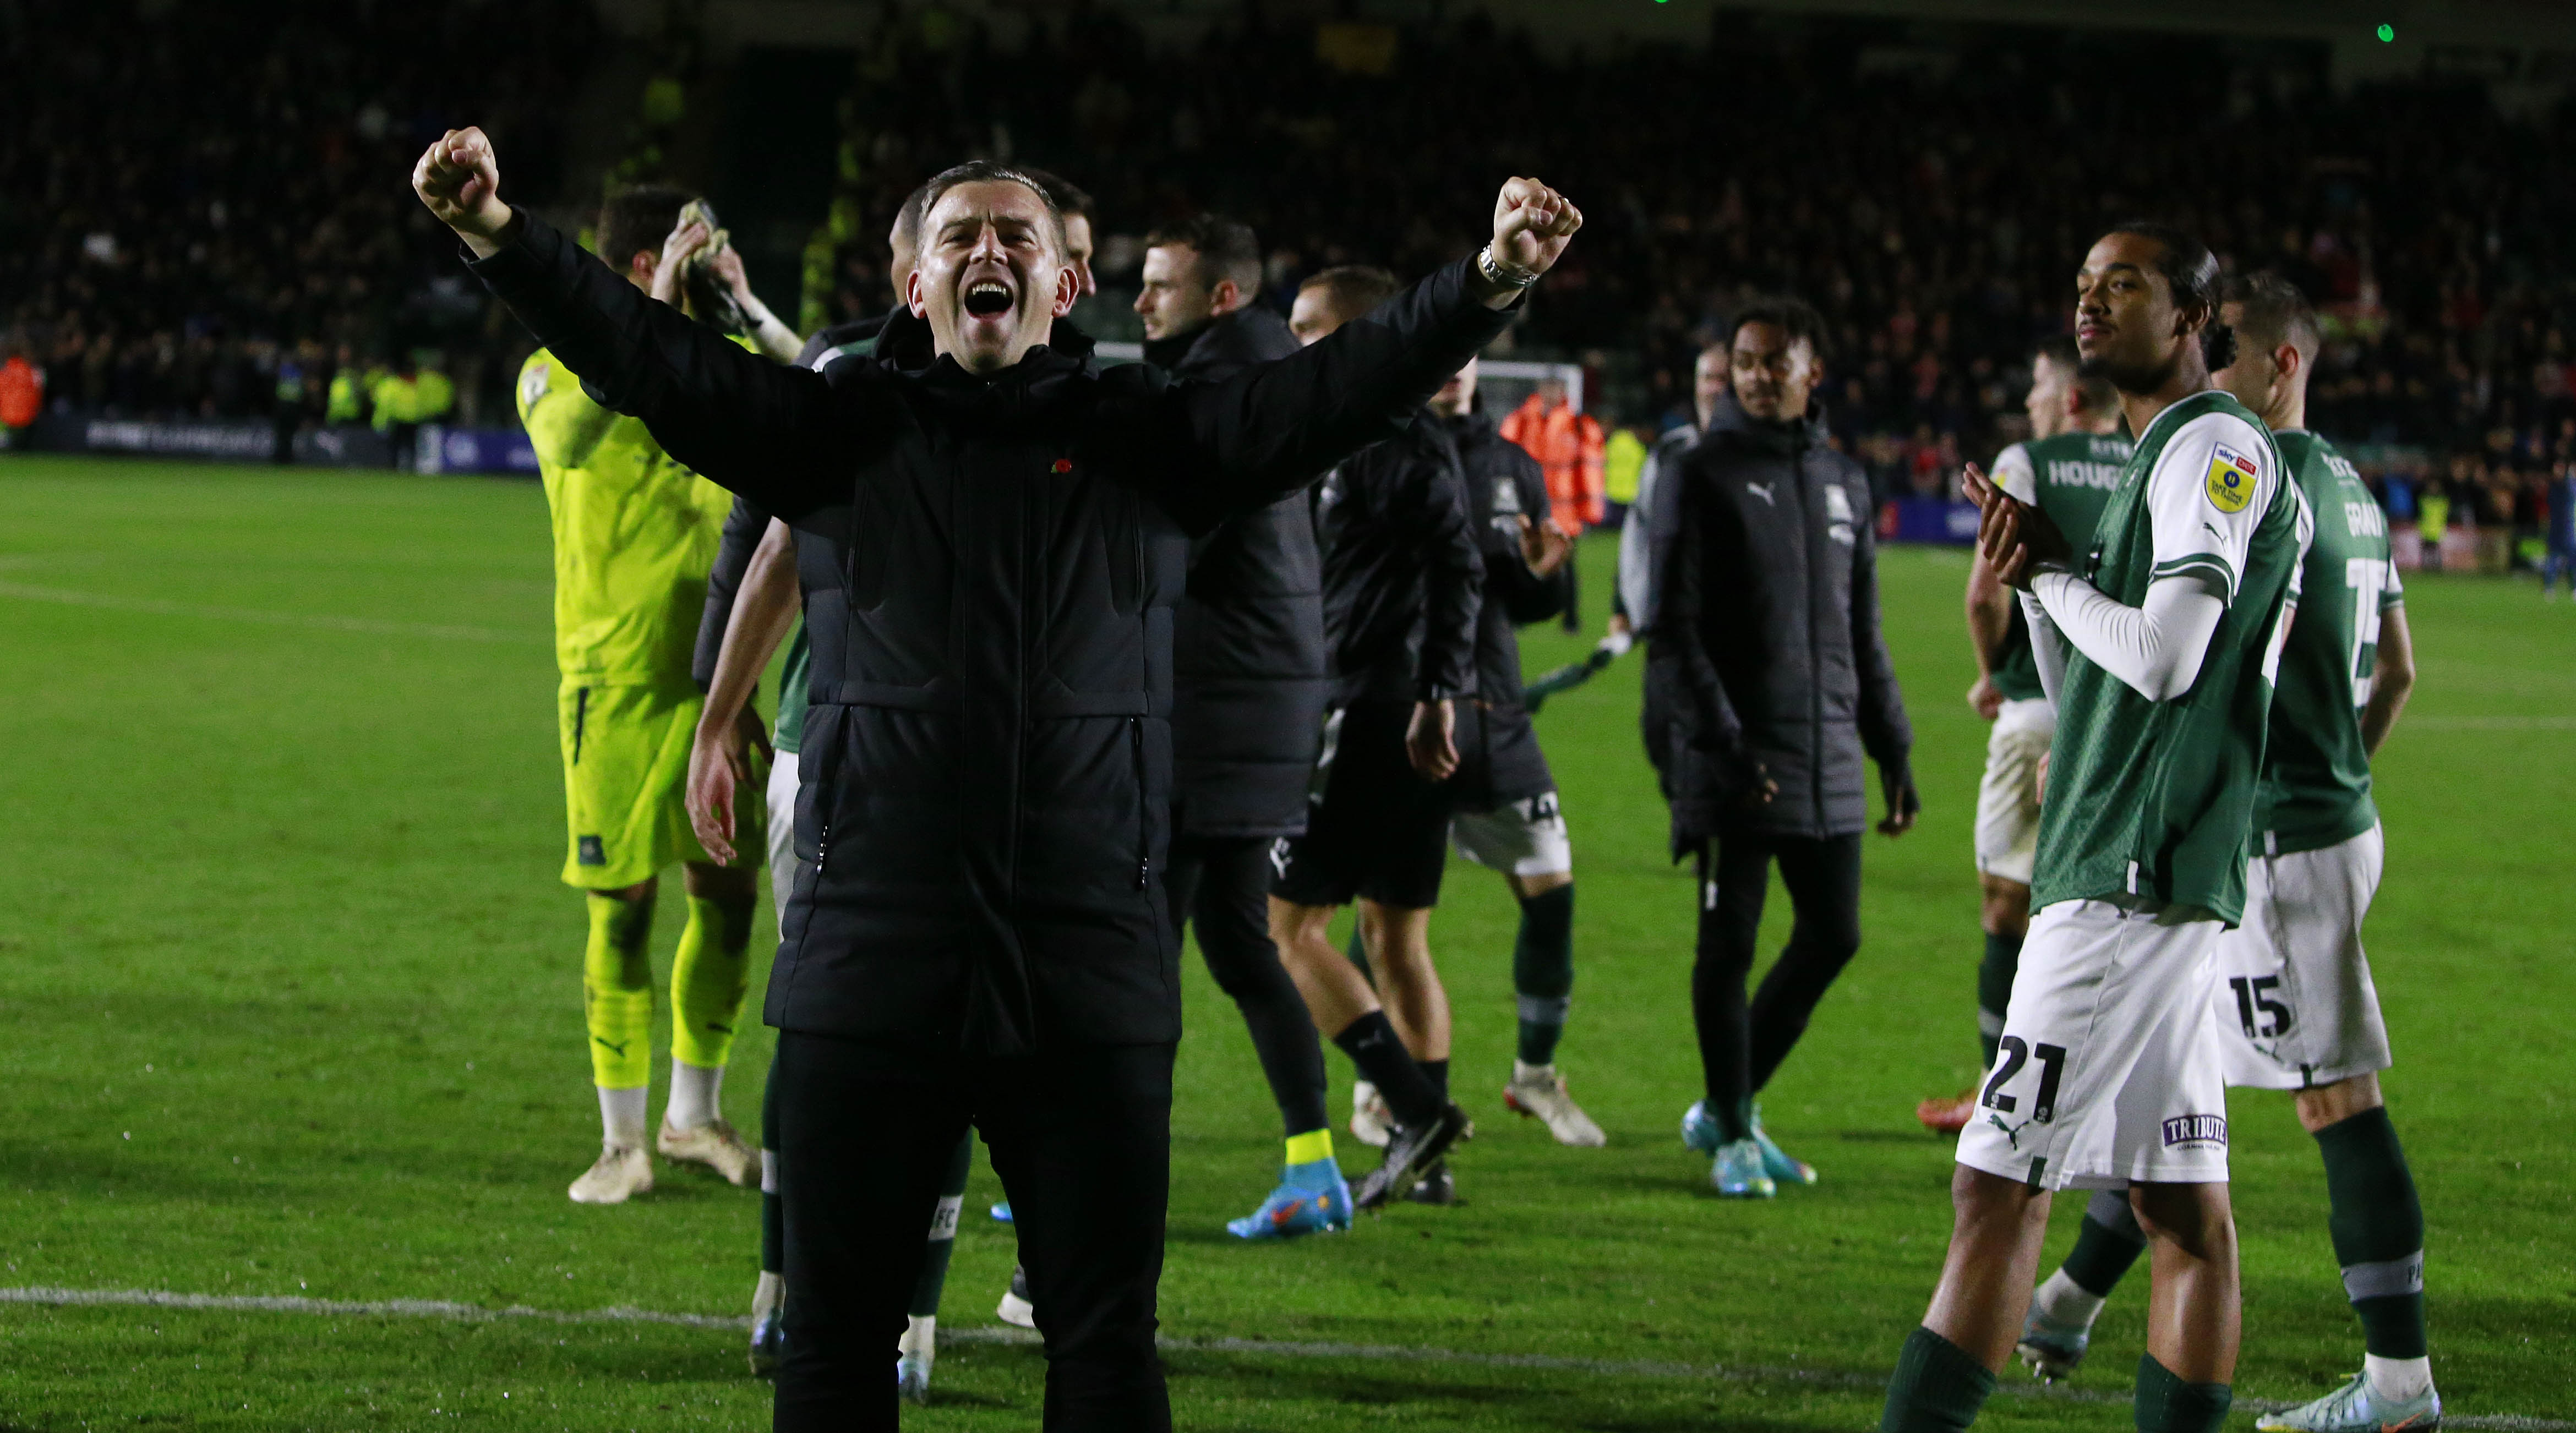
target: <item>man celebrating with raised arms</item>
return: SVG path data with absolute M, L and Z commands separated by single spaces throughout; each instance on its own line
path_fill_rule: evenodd
M 2086 550 L 2075 550 L 2045 511 L 1998 491 L 1971 467 L 1969 491 L 1984 509 L 1980 546 L 1999 579 L 2023 591 L 2042 682 L 2059 712 L 2032 889 L 2033 917 L 2007 1009 L 1999 1055 L 1956 1153 L 1954 1230 L 1931 1307 L 1904 1345 L 1883 1412 L 1882 1433 L 1954 1433 L 1972 1423 L 2020 1334 L 2053 1189 L 2124 1189 L 2154 1248 L 2151 1332 L 2135 1389 L 2140 1433 L 2216 1433 L 2229 1409 L 2239 1330 L 2237 1254 L 2227 1183 L 2225 1100 L 2217 1032 L 2208 1018 L 2214 946 L 2245 912 L 2245 856 L 2277 662 L 2310 532 L 2306 507 L 2259 418 L 2210 381 L 2234 350 L 2218 312 L 2218 264 L 2203 245 L 2166 225 L 2128 224 L 2097 241 L 2077 277 L 2076 341 L 2085 367 L 2113 383 L 2137 443 Z
M 881 1231 L 926 1227 L 955 1140 L 978 1127 L 1011 1198 L 1049 1362 L 1044 1424 L 1049 1429 L 1167 1430 L 1171 1414 L 1153 1339 L 1169 1170 L 1169 1115 L 1179 1016 L 1177 952 L 1160 893 L 1170 792 L 1171 616 L 1191 533 L 1277 500 L 1367 444 L 1399 434 L 1440 383 L 1501 330 L 1518 299 L 1560 257 L 1582 216 L 1546 185 L 1515 177 L 1498 196 L 1490 243 L 1311 349 L 1215 383 L 1177 383 L 1151 364 L 1101 370 L 1067 315 L 1078 290 L 1055 205 L 1033 179 L 991 162 L 957 166 L 930 182 L 918 267 L 876 353 L 820 373 L 766 363 L 632 288 L 544 222 L 502 202 L 492 145 L 472 128 L 435 141 L 415 168 L 415 190 L 469 247 L 476 272 L 609 406 L 642 419 L 677 459 L 775 513 L 795 529 L 813 656 L 797 838 L 800 870 L 764 1014 L 778 1028 L 789 1323 L 773 1418 L 779 1430 L 895 1428 L 898 1403 L 884 1369 L 902 1331 L 920 1246 Z

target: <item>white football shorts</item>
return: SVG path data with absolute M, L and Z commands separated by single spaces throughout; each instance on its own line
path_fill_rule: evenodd
M 797 752 L 776 752 L 767 783 L 768 814 L 766 838 L 775 917 L 783 929 L 785 907 L 793 888 L 799 864 L 794 848 L 794 826 L 800 767 Z
M 1455 813 L 1451 826 L 1451 838 L 1457 852 L 1472 862 L 1513 876 L 1528 877 L 1572 872 L 1570 841 L 1557 792 L 1550 791 L 1484 811 Z
M 2008 1006 L 2000 1051 L 1958 1145 L 1958 1163 L 2044 1188 L 2121 1188 L 2133 1182 L 2218 1183 L 2227 1180 L 2227 1125 L 2218 1033 L 2208 1017 L 2214 951 L 2222 923 L 2196 907 L 2133 908 L 2097 900 L 2055 902 L 2034 914 Z
M 2032 882 L 2041 807 L 2039 781 L 2040 764 L 2050 749 L 2056 726 L 2054 707 L 2046 700 L 2006 700 L 1992 726 L 1974 823 L 1974 854 L 1978 871 L 2027 886 Z
M 2360 935 L 2384 865 L 2384 834 L 2378 826 L 2331 847 L 2248 861 L 2245 921 L 2218 942 L 2214 1009 L 2228 1086 L 2289 1090 L 2317 1087 L 2390 1067 L 2390 1043 Z

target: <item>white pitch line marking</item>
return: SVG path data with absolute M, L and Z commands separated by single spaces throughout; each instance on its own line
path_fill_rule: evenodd
M 0 597 L 170 616 L 256 623 L 374 635 L 415 637 L 514 644 L 545 645 L 553 639 L 537 633 L 460 625 L 424 624 L 209 605 L 0 582 Z
M 409 1299 L 361 1301 L 288 1296 L 211 1295 L 152 1290 L 91 1290 L 45 1287 L 0 1287 L 0 1303 L 55 1307 L 144 1307 L 193 1311 L 429 1318 L 463 1322 L 522 1320 L 565 1324 L 644 1323 L 714 1330 L 748 1331 L 749 1317 L 664 1312 L 623 1306 L 573 1312 L 517 1306 L 497 1308 L 450 1301 Z M 1157 1340 L 1163 1350 L 1292 1358 L 1435 1363 L 1474 1367 L 1579 1372 L 1622 1377 L 1791 1382 L 1850 1388 L 1882 1388 L 1888 1376 L 1843 1370 L 1701 1365 L 1678 1362 L 1600 1360 L 1536 1354 L 1485 1353 L 1422 1347 L 1166 1335 Z M 2576 1423 L 2512 1414 L 2462 1415 L 2445 1412 L 2445 1425 L 2510 1433 L 2576 1433 Z M 2006 1381 L 1998 1385 L 1998 1394 L 2100 1404 L 2128 1404 L 2127 1393 Z M 999 1326 L 942 1327 L 941 1339 L 968 1344 L 1035 1345 L 1039 1336 L 1024 1329 Z M 2239 1406 L 2263 1412 L 2296 1406 L 2280 1400 L 2239 1399 Z

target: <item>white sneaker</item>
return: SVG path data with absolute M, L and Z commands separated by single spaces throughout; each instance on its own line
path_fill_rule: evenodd
M 1513 1074 L 1504 1091 L 1505 1105 L 1525 1116 L 1540 1118 L 1560 1144 L 1576 1147 L 1600 1147 L 1606 1144 L 1606 1133 L 1569 1097 L 1564 1080 L 1553 1065 L 1533 1066 L 1515 1060 Z
M 996 1317 L 1007 1324 L 1032 1330 L 1036 1328 L 1033 1303 L 1029 1293 L 1024 1266 L 1016 1265 L 1009 1285 L 996 1310 Z
M 720 1120 L 688 1130 L 678 1130 L 666 1121 L 660 1126 L 655 1146 L 667 1160 L 705 1164 L 736 1187 L 754 1187 L 760 1180 L 760 1151 L 726 1121 Z
M 650 1191 L 654 1183 L 648 1156 L 639 1145 L 605 1146 L 593 1166 L 569 1186 L 568 1194 L 572 1201 L 587 1204 L 610 1205 L 623 1203 L 633 1195 Z
M 1349 1125 L 1352 1135 L 1363 1144 L 1377 1148 L 1384 1148 L 1389 1144 L 1395 1124 L 1391 1111 L 1371 1081 L 1359 1080 L 1353 1084 L 1352 1111 Z

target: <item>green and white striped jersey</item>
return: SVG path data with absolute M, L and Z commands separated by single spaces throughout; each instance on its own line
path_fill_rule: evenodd
M 2324 439 L 2303 429 L 2274 435 L 2284 462 L 2313 515 L 2315 537 L 2302 563 L 2300 602 L 2281 657 L 2253 833 L 2256 853 L 2284 854 L 2330 847 L 2370 829 L 2378 820 L 2359 717 L 2370 696 L 2381 616 L 2404 602 L 2383 512 L 2353 466 Z
M 2126 435 L 2072 432 L 2012 445 L 1997 456 L 1992 477 L 1999 488 L 2022 502 L 2038 505 L 2080 552 L 2089 545 L 2103 509 L 2119 481 L 2134 447 Z M 1992 681 L 2000 694 L 2013 701 L 2044 697 L 2025 619 L 2017 602 L 2011 605 L 2010 627 L 1993 665 Z
M 2170 405 L 2142 434 L 2075 572 L 2117 603 L 2141 607 L 2153 581 L 2194 575 L 2227 604 L 2189 692 L 2152 702 L 2069 644 L 2039 839 L 2032 905 L 2091 898 L 2145 901 L 2204 910 L 2232 925 L 2243 915 L 2245 852 L 2264 755 L 2272 687 L 2311 525 L 2303 501 L 2260 420 L 2223 391 L 2207 390 Z

